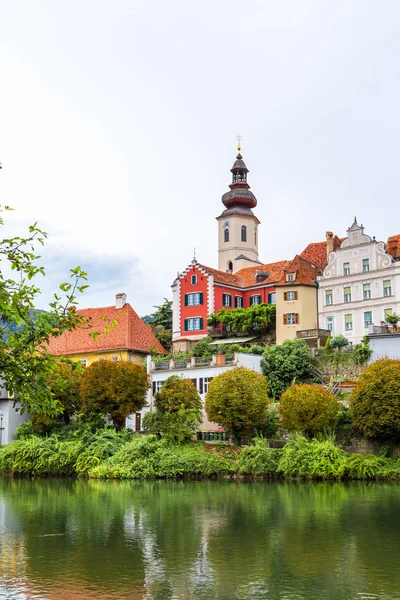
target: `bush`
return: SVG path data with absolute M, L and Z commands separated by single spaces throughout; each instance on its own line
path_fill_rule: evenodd
M 216 351 L 216 346 L 212 345 L 213 339 L 209 337 L 201 338 L 194 347 L 192 353 L 193 356 L 198 357 L 208 357 L 213 355 Z
M 192 409 L 200 411 L 202 406 L 200 397 L 195 387 L 190 379 L 184 379 L 175 375 L 168 378 L 164 383 L 160 392 L 155 394 L 155 403 L 157 410 L 166 413 L 177 412 L 182 409 Z
M 276 476 L 278 465 L 282 452 L 281 450 L 271 449 L 268 445 L 267 439 L 262 438 L 255 438 L 253 446 L 248 446 L 243 449 L 240 454 L 238 464 L 238 469 L 239 473 L 260 476 Z
M 85 440 L 85 447 L 81 452 L 77 458 L 76 463 L 76 473 L 81 474 L 89 472 L 89 470 L 117 452 L 126 443 L 128 438 L 131 434 L 125 429 L 126 433 L 122 434 L 112 429 L 107 429 L 93 434 L 88 434 Z
M 350 400 L 350 407 L 352 418 L 355 424 L 361 428 L 366 438 L 396 441 L 400 439 L 400 360 L 388 359 L 381 359 L 372 364 L 363 371 L 357 383 Z
M 265 420 L 263 424 L 258 428 L 259 433 L 263 436 L 268 439 L 272 439 L 276 436 L 279 430 L 280 426 L 280 418 L 278 410 L 276 407 L 270 405 L 268 408 Z
M 340 348 L 347 346 L 349 343 L 349 341 L 344 335 L 340 334 L 338 335 L 333 337 L 330 342 L 330 348 L 333 349 L 337 349 L 335 348 L 342 349 Z
M 209 420 L 220 424 L 237 442 L 242 437 L 252 435 L 265 422 L 269 400 L 267 392 L 266 380 L 262 375 L 251 370 L 240 367 L 225 372 L 212 379 L 206 397 L 206 410 Z
M 344 469 L 345 453 L 330 439 L 322 441 L 314 439 L 309 442 L 303 435 L 289 441 L 283 449 L 280 461 L 277 469 L 278 473 L 283 473 L 285 477 L 302 478 L 319 479 L 342 478 Z
M 317 385 L 301 384 L 303 385 L 294 385 L 285 391 L 281 398 L 279 410 L 281 417 L 281 427 L 290 431 L 300 431 L 304 432 L 309 436 L 325 429 L 334 427 L 337 420 L 339 408 L 337 398 L 329 392 L 323 386 Z
M 295 382 L 299 383 L 312 381 L 313 377 L 313 371 L 315 364 L 315 360 L 306 344 L 303 340 L 297 339 L 295 340 L 287 340 L 279 345 L 267 347 L 264 352 L 264 359 L 260 362 L 267 380 L 270 393 L 275 400 L 278 400 L 284 391 Z
M 143 419 L 143 427 L 146 433 L 150 434 L 154 434 L 158 437 L 162 436 L 167 439 L 180 443 L 192 439 L 193 435 L 198 431 L 201 420 L 201 414 L 199 410 L 195 409 L 181 409 L 176 412 L 170 413 L 165 413 L 158 410 L 154 413 L 148 412 Z

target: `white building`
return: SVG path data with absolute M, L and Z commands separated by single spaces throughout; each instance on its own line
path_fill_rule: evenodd
M 8 396 L 8 393 L 0 380 L 0 445 L 5 445 L 16 439 L 15 438 L 15 429 L 22 423 L 29 419 L 29 415 L 26 411 L 22 416 L 20 410 L 22 406 L 18 403 L 14 404 L 14 400 Z
M 147 410 L 154 411 L 154 395 L 161 390 L 163 384 L 167 379 L 173 375 L 177 375 L 182 378 L 189 379 L 192 381 L 198 391 L 204 407 L 205 398 L 209 385 L 213 378 L 235 367 L 244 367 L 262 373 L 261 364 L 262 356 L 243 353 L 237 353 L 232 357 L 223 355 L 219 355 L 211 357 L 194 357 L 187 359 L 180 359 L 178 357 L 170 361 L 154 362 L 148 356 L 147 363 L 147 370 L 151 377 L 152 385 L 148 395 L 148 405 Z M 208 421 L 206 413 L 203 408 L 203 421 L 200 427 L 200 431 L 217 431 L 221 429 L 220 425 Z
M 318 302 L 319 328 L 331 330 L 333 336 L 342 334 L 353 344 L 358 344 L 367 333 L 370 324 L 380 325 L 385 322 L 388 314 L 400 314 L 400 261 L 387 252 L 384 242 L 379 242 L 364 233 L 364 227 L 358 225 L 356 219 L 347 232 L 348 236 L 342 242 L 339 248 L 329 253 L 328 263 L 318 281 L 319 285 Z

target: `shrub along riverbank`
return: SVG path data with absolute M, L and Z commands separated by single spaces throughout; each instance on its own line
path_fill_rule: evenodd
M 249 476 L 254 477 L 296 479 L 332 479 L 339 480 L 362 479 L 400 479 L 400 459 L 383 458 L 372 455 L 346 454 L 332 439 L 312 440 L 299 436 L 289 441 L 283 449 L 271 449 L 265 439 L 256 439 L 254 445 L 239 449 L 226 446 L 211 449 L 200 443 L 174 444 L 165 440 L 158 440 L 156 436 L 131 435 L 127 430 L 119 433 L 107 429 L 93 433 L 89 431 L 72 433 L 70 438 L 62 439 L 55 435 L 45 438 L 34 436 L 19 440 L 0 448 L 0 471 L 1 475 L 32 476 L 84 476 L 92 478 L 127 479 L 171 478 L 205 478 Z

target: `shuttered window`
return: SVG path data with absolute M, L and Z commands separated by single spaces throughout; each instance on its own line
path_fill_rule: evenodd
M 232 298 L 231 294 L 224 293 L 223 296 L 223 306 L 226 307 L 231 307 L 232 305 Z
M 185 294 L 185 306 L 203 305 L 203 293 L 201 292 L 194 292 L 196 293 L 191 293 Z
M 286 291 L 288 292 L 284 292 L 284 300 L 290 301 L 297 300 L 298 296 L 298 295 L 297 291 Z
M 189 331 L 202 330 L 203 328 L 203 319 L 199 317 L 195 317 L 197 318 L 191 318 L 185 319 L 185 331 Z
M 261 296 L 262 295 L 255 295 L 250 297 L 250 305 L 256 305 L 261 304 L 262 299 Z
M 297 313 L 287 313 L 283 315 L 283 323 L 286 324 L 291 325 L 300 323 L 299 322 L 299 314 Z

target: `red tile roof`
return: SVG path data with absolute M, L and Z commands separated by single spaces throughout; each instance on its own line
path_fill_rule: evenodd
M 214 277 L 214 282 L 238 287 L 242 287 L 242 281 L 235 275 L 215 269 L 199 264 L 199 266 Z
M 390 236 L 387 241 L 386 248 L 388 253 L 394 258 L 400 258 L 400 234 L 392 236 Z
M 300 257 L 304 258 L 322 269 L 326 268 L 327 262 L 327 241 L 317 242 L 308 244 L 306 248 L 301 252 Z M 339 238 L 335 235 L 333 236 L 332 232 L 328 232 L 333 238 L 333 249 L 336 250 L 340 245 L 345 238 Z
M 273 284 L 281 279 L 284 269 L 289 263 L 285 260 L 273 263 L 261 264 L 256 266 L 248 267 L 242 269 L 236 273 L 236 277 L 240 278 L 243 282 L 243 288 L 258 286 L 264 286 L 268 284 Z M 256 273 L 260 274 L 269 273 L 269 276 L 262 281 L 256 281 Z
M 66 332 L 57 338 L 52 338 L 47 348 L 49 352 L 55 355 L 67 355 L 94 352 L 125 350 L 147 353 L 153 348 L 163 354 L 168 354 L 149 328 L 127 302 L 123 308 L 117 309 L 113 306 L 78 310 L 77 313 L 85 318 L 87 324 L 70 332 Z M 89 334 L 95 331 L 102 332 L 95 341 Z M 111 327 L 108 333 L 103 333 L 105 328 L 110 326 L 115 319 L 117 323 L 115 327 Z
M 276 284 L 277 286 L 294 285 L 299 285 L 316 286 L 315 281 L 317 277 L 321 272 L 321 268 L 298 255 L 296 255 L 294 259 L 290 261 L 288 265 L 284 270 L 281 280 Z M 295 282 L 286 282 L 286 273 L 295 273 Z

